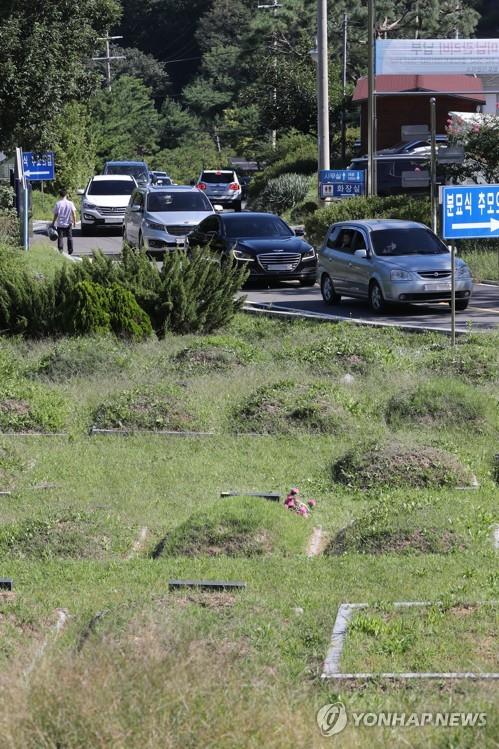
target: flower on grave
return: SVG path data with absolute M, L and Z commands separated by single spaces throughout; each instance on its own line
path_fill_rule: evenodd
M 309 511 L 307 507 L 305 505 L 301 504 L 297 510 L 298 514 L 302 515 L 303 516 L 308 517 L 309 513 Z
M 299 488 L 295 487 L 294 487 L 290 489 L 288 496 L 293 495 L 299 495 Z
M 315 499 L 311 499 L 307 500 L 308 507 L 312 509 L 316 507 L 316 503 L 317 504 Z
M 284 502 L 286 508 L 295 512 L 303 517 L 308 517 L 317 504 L 315 499 L 309 499 L 304 502 L 300 501 L 299 490 L 297 487 L 293 487 L 289 492 Z

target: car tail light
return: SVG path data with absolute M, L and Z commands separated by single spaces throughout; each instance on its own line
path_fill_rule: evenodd
M 197 184 L 197 188 L 201 190 L 206 190 L 206 184 L 202 182 L 201 182 Z
M 234 182 L 230 184 L 229 187 L 230 190 L 239 190 L 240 188 L 239 184 Z

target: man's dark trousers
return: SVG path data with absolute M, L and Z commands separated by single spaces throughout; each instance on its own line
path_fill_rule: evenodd
M 63 250 L 63 239 L 65 235 L 67 238 L 67 250 L 70 255 L 73 253 L 72 225 L 68 225 L 70 226 L 64 227 L 57 226 L 58 238 L 58 249 L 61 253 Z

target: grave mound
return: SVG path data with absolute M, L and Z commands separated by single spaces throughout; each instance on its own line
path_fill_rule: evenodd
M 197 428 L 196 419 L 183 403 L 185 396 L 180 387 L 172 385 L 141 389 L 137 388 L 117 393 L 97 406 L 93 413 L 93 424 L 99 428 L 109 429 L 113 428 L 155 430 L 188 431 Z
M 286 434 L 298 431 L 337 434 L 348 428 L 351 421 L 350 415 L 340 402 L 340 393 L 334 387 L 322 384 L 304 384 L 286 380 L 260 387 L 248 396 L 234 411 L 235 431 L 273 434 L 278 433 Z
M 391 529 L 366 528 L 361 524 L 354 524 L 338 533 L 327 548 L 325 554 L 336 555 L 351 552 L 377 555 L 378 554 L 391 553 L 403 554 L 408 553 L 443 554 L 465 549 L 466 545 L 464 539 L 454 531 L 435 527 L 420 527 L 408 529 L 399 528 Z
M 486 346 L 465 342 L 458 345 L 451 350 L 447 345 L 438 345 L 424 356 L 424 363 L 431 372 L 467 380 L 472 384 L 479 382 L 490 382 L 499 380 L 499 358 L 493 346 Z
M 210 336 L 200 341 L 196 342 L 178 352 L 174 358 L 175 364 L 183 370 L 205 371 L 221 370 L 238 365 L 243 365 L 262 357 L 255 347 L 233 336 Z
M 154 558 L 173 556 L 208 556 L 255 557 L 271 554 L 287 554 L 295 551 L 301 551 L 305 546 L 310 529 L 308 521 L 286 510 L 283 506 L 271 503 L 262 498 L 237 497 L 221 500 L 208 510 L 194 514 L 163 538 L 152 552 Z
M 427 487 L 471 485 L 472 475 L 469 469 L 460 463 L 456 456 L 444 450 L 420 445 L 410 445 L 393 442 L 384 445 L 364 448 L 358 447 L 350 451 L 334 463 L 332 469 L 332 477 L 335 482 L 355 488 L 368 489 L 384 486 L 396 487 L 400 486 Z
M 24 380 L 6 380 L 0 384 L 0 432 L 51 432 L 60 430 L 64 427 L 67 411 L 67 403 L 61 395 L 38 384 Z
M 130 360 L 128 346 L 124 343 L 119 341 L 113 336 L 106 336 L 102 335 L 60 340 L 49 352 L 44 354 L 35 365 L 30 368 L 29 375 L 33 378 L 37 378 L 59 382 L 66 382 L 69 378 L 86 377 L 96 377 L 102 375 L 118 374 L 128 368 Z
M 458 426 L 472 428 L 479 431 L 485 424 L 491 407 L 485 395 L 468 385 L 451 380 L 438 380 L 420 384 L 414 388 L 394 395 L 387 403 L 385 414 L 385 418 L 390 425 L 401 426 L 411 423 L 429 426 Z
M 49 516 L 45 519 L 30 519 L 11 524 L 5 525 L 0 528 L 0 558 L 44 560 L 53 559 L 82 559 L 87 558 L 98 559 L 107 556 L 110 539 L 98 531 L 90 516 L 70 511 L 56 515 Z

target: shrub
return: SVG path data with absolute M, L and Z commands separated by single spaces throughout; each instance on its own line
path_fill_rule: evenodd
M 374 218 L 394 218 L 421 222 L 427 225 L 431 225 L 430 206 L 428 199 L 417 199 L 403 195 L 386 197 L 361 197 L 335 202 L 319 210 L 306 220 L 305 227 L 307 235 L 312 243 L 319 245 L 323 240 L 330 225 L 338 221 L 355 220 Z
M 458 460 L 455 456 L 443 450 L 419 445 L 406 445 L 396 442 L 368 448 L 359 447 L 350 451 L 333 464 L 332 473 L 333 480 L 346 485 L 363 489 L 368 489 L 384 486 L 394 487 L 399 486 L 423 487 L 469 485 L 471 481 L 471 474 Z
M 277 213 L 281 213 L 292 208 L 305 199 L 309 186 L 309 178 L 305 175 L 293 173 L 286 173 L 269 181 L 253 204 L 254 210 L 269 210 Z
M 288 173 L 292 173 L 304 175 L 311 175 L 317 171 L 317 144 L 314 138 L 295 131 L 284 136 L 278 140 L 276 149 L 266 154 L 267 165 L 263 171 L 253 177 L 249 185 L 249 193 L 250 203 L 254 202 L 265 188 L 270 179 L 274 179 Z
M 19 244 L 19 226 L 17 214 L 14 208 L 14 191 L 9 185 L 0 185 L 0 242 L 5 242 L 9 244 Z

